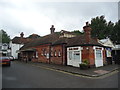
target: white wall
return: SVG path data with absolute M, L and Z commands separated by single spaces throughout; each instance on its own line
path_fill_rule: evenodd
M 11 48 L 11 55 L 15 58 L 13 59 L 18 59 L 18 52 L 17 51 L 24 45 L 20 44 L 15 44 L 11 42 L 10 44 Z

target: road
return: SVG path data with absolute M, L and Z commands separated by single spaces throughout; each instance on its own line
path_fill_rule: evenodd
M 103 78 L 93 79 L 95 78 L 88 78 L 80 77 L 61 72 L 55 71 L 48 69 L 43 68 L 34 66 L 30 64 L 22 63 L 24 62 L 13 61 L 11 67 L 3 67 L 2 70 L 2 87 L 5 88 L 118 88 L 118 73 L 115 73 L 111 75 L 109 75 Z

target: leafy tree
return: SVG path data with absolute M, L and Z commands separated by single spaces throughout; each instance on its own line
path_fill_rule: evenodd
M 114 24 L 114 22 L 113 24 L 110 20 L 107 24 L 107 26 L 105 32 L 104 31 L 105 37 L 107 37 L 111 38 L 112 34 L 113 34 Z
M 1 40 L 0 41 L 3 43 L 9 43 L 10 41 L 10 36 L 8 36 L 8 35 L 4 30 L 0 30 L 0 38 Z
M 84 34 L 78 30 L 74 30 L 74 31 L 71 32 L 77 34 L 75 35 L 79 35 Z
M 97 16 L 96 18 L 92 18 L 90 26 L 91 26 L 92 30 L 91 33 L 93 38 L 94 37 L 98 37 L 100 39 L 106 38 L 106 37 L 109 32 L 110 31 L 106 29 L 107 27 L 107 21 L 106 21 L 104 16 L 103 15 L 99 17 Z M 111 23 L 110 22 L 110 24 L 111 24 Z
M 120 45 L 120 35 L 119 37 L 120 33 L 120 21 L 119 19 L 117 23 L 116 21 L 115 25 L 114 23 L 110 21 L 108 22 L 106 21 L 104 16 L 100 16 L 100 17 L 97 16 L 96 18 L 92 18 L 90 26 L 91 26 L 92 30 L 91 32 L 92 36 L 93 37 L 97 37 L 99 39 L 103 39 L 107 37 L 109 37 L 113 42 L 114 43 L 119 43 Z
M 120 20 L 117 22 L 116 22 L 114 27 L 111 33 L 111 39 L 114 43 L 118 44 L 119 43 L 120 45 L 120 35 L 119 37 L 120 33 Z

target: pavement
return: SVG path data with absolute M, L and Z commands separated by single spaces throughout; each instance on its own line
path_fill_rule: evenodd
M 120 65 L 114 64 L 106 65 L 101 67 L 95 68 L 97 67 L 92 67 L 88 69 L 84 70 L 81 69 L 77 67 L 67 66 L 52 64 L 50 64 L 38 62 L 28 62 L 26 63 L 30 64 L 43 67 L 52 69 L 57 70 L 58 70 L 70 73 L 75 74 L 86 76 L 93 77 L 99 77 L 103 75 L 108 74 L 116 70 L 119 70 L 120 69 Z

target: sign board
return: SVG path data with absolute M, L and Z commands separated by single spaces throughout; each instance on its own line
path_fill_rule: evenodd
M 107 57 L 112 57 L 111 53 L 111 49 L 109 48 L 106 49 Z

